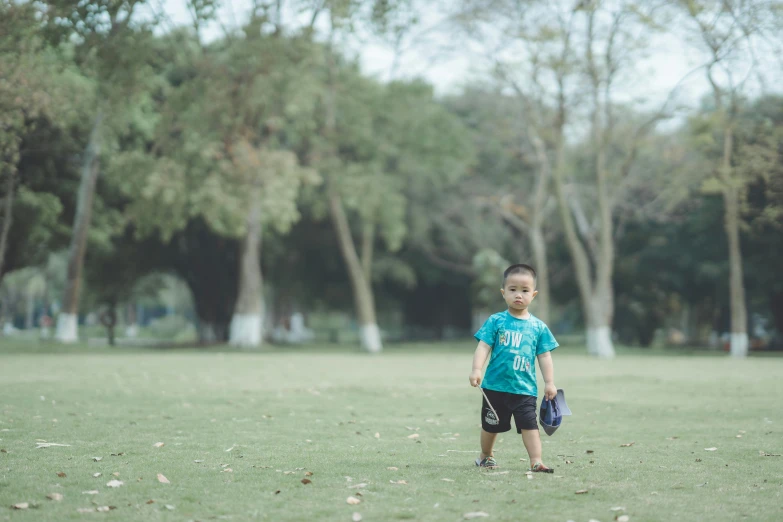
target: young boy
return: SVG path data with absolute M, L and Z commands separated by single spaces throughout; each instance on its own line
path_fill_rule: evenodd
M 529 313 L 528 307 L 536 296 L 536 272 L 532 267 L 524 264 L 515 264 L 505 270 L 501 291 L 509 310 L 491 315 L 475 335 L 478 342 L 469 379 L 471 386 L 482 386 L 484 395 L 482 409 L 481 454 L 475 465 L 492 469 L 498 467 L 493 454 L 493 447 L 498 433 L 508 432 L 511 428 L 510 419 L 513 414 L 518 433 L 522 434 L 532 471 L 552 473 L 553 469 L 544 465 L 542 461 L 542 448 L 536 418 L 537 383 L 534 356 L 537 360 L 545 382 L 544 396 L 552 400 L 557 394 L 554 378 L 553 364 L 550 352 L 559 345 L 546 324 Z M 482 368 L 491 353 L 490 361 L 482 381 Z M 487 397 L 497 413 L 497 417 L 487 402 Z

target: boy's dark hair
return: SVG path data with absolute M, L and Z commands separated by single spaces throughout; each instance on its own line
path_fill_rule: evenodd
M 509 276 L 515 274 L 520 273 L 529 275 L 534 279 L 534 283 L 538 282 L 537 281 L 537 275 L 535 270 L 532 266 L 525 264 L 515 264 L 510 266 L 504 271 L 503 278 L 502 286 L 505 287 L 506 281 Z

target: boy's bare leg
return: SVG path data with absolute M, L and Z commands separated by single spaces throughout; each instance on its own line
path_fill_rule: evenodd
M 538 463 L 542 463 L 542 446 L 540 438 L 539 429 L 533 430 L 522 430 L 522 436 L 524 444 L 529 456 L 531 467 Z
M 482 429 L 480 441 L 481 441 L 481 452 L 480 459 L 484 460 L 483 459 L 489 456 L 493 456 L 493 450 L 494 444 L 498 434 L 496 433 L 489 433 Z

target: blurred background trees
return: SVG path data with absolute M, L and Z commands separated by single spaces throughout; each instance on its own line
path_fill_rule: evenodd
M 0 311 L 5 335 L 132 342 L 223 343 L 256 349 L 264 342 L 354 342 L 371 352 L 381 350 L 384 341 L 467 339 L 486 315 L 503 307 L 498 290 L 504 265 L 522 261 L 538 267 L 540 295 L 532 308 L 562 338 L 585 344 L 590 354 L 612 358 L 615 344 L 711 346 L 745 357 L 749 349 L 783 348 L 783 288 L 776 261 L 783 250 L 783 97 L 778 89 L 781 7 L 777 2 L 482 1 L 444 3 L 437 28 L 421 26 L 434 8 L 413 0 L 247 1 L 228 22 L 218 0 L 182 0 L 189 23 L 177 24 L 155 3 L 125 0 L 0 2 Z M 472 75 L 450 91 L 400 72 L 403 54 L 421 52 L 422 35 L 435 33 L 449 52 L 471 57 Z M 672 84 L 650 95 L 648 60 L 662 38 L 677 39 L 697 57 L 695 67 Z M 391 57 L 385 79 L 362 70 L 359 47 L 368 40 L 387 47 Z M 688 103 L 681 91 L 695 77 L 704 79 L 698 103 Z

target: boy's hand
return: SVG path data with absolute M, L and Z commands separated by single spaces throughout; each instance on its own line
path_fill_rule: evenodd
M 473 369 L 470 374 L 469 379 L 471 386 L 476 387 L 480 386 L 482 379 L 482 377 L 481 370 L 479 370 Z
M 554 383 L 546 383 L 545 388 L 544 395 L 546 399 L 551 400 L 555 398 L 557 394 L 557 389 Z

